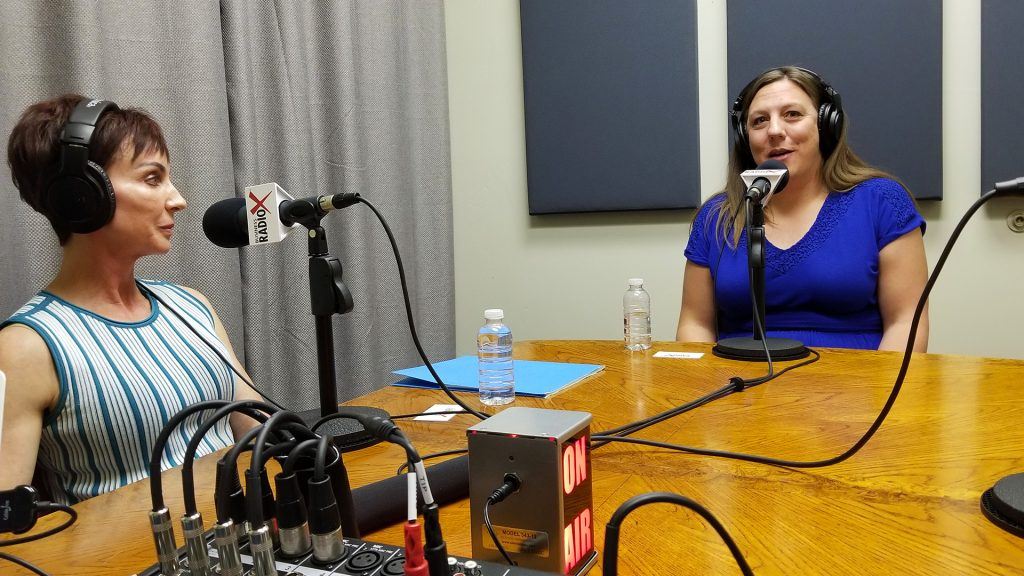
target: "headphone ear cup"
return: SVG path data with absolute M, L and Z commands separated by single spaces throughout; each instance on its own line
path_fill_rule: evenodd
M 86 170 L 87 175 L 92 181 L 95 200 L 91 205 L 92 210 L 88 224 L 85 228 L 90 228 L 89 232 L 97 230 L 110 222 L 114 215 L 116 207 L 116 200 L 113 187 L 103 167 L 89 160 Z
M 748 148 L 745 128 L 741 119 L 741 112 L 742 102 L 740 98 L 737 98 L 732 107 L 730 114 L 730 121 L 736 142 L 740 146 L 744 148 Z
M 741 119 L 742 113 L 742 97 L 739 97 L 734 101 L 730 115 L 730 121 L 737 147 L 740 152 L 741 164 L 753 166 L 754 165 L 744 124 Z
M 830 103 L 825 103 L 820 106 L 818 118 L 819 140 L 819 146 L 824 160 L 827 159 L 838 143 L 841 133 L 843 114 L 841 109 Z
M 733 124 L 734 132 L 737 144 L 742 150 L 749 150 L 749 146 L 744 128 L 741 122 L 734 117 L 733 120 Z
M 66 175 L 51 182 L 49 194 L 51 214 L 73 233 L 86 234 L 93 232 L 104 226 L 112 219 L 116 205 L 114 191 L 109 179 L 102 167 L 89 160 L 82 175 Z

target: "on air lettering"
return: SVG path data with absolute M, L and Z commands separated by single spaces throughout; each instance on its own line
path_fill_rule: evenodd
M 583 436 L 572 443 L 567 445 L 563 453 L 563 460 L 562 464 L 563 476 L 563 490 L 566 495 L 571 494 L 575 488 L 587 480 L 587 437 Z
M 593 549 L 590 508 L 586 508 L 564 528 L 564 547 L 565 569 L 567 574 Z

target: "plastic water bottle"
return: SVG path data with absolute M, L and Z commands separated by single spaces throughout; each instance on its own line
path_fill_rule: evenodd
M 639 351 L 649 349 L 651 345 L 650 300 L 649 293 L 643 289 L 643 278 L 632 278 L 628 280 L 629 287 L 623 298 L 624 328 L 625 347 L 632 351 Z
M 492 406 L 508 404 L 514 400 L 514 380 L 512 350 L 513 340 L 510 328 L 503 323 L 504 314 L 502 309 L 489 309 L 484 312 L 486 323 L 480 330 L 477 338 L 479 386 L 480 402 Z

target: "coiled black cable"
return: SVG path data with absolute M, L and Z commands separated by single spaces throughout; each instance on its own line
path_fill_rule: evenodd
M 618 547 L 620 526 L 626 516 L 639 507 L 650 504 L 659 503 L 672 503 L 692 510 L 701 516 L 713 527 L 723 540 L 733 555 L 742 573 L 746 576 L 753 576 L 752 572 L 742 553 L 725 528 L 709 510 L 691 499 L 681 495 L 665 492 L 653 492 L 632 497 L 621 505 L 613 514 L 605 528 L 604 554 L 602 563 L 603 567 L 602 576 L 617 576 Z

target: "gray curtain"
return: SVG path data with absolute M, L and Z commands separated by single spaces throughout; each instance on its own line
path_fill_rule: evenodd
M 301 229 L 279 244 L 235 250 L 214 247 L 202 233 L 202 214 L 215 201 L 241 195 L 246 185 L 275 181 L 295 197 L 358 191 L 383 213 L 397 238 L 405 264 L 418 332 L 431 359 L 450 358 L 454 352 L 453 260 L 443 0 L 306 1 L 238 0 L 173 2 L 168 0 L 4 1 L 0 10 L 0 123 L 6 160 L 6 138 L 21 111 L 30 103 L 71 91 L 146 109 L 162 124 L 171 150 L 171 177 L 190 205 L 179 217 L 171 253 L 140 260 L 138 275 L 191 285 L 209 296 L 257 384 L 274 399 L 294 409 L 315 408 L 318 402 L 314 323 L 310 312 L 306 241 Z M 339 398 L 345 400 L 395 381 L 389 371 L 421 363 L 411 343 L 394 257 L 383 229 L 366 206 L 358 205 L 328 215 L 323 221 L 332 254 L 340 260 L 356 309 L 333 320 Z M 5 161 L 0 169 L 0 316 L 6 317 L 51 279 L 59 264 L 60 250 L 46 221 L 20 201 Z

